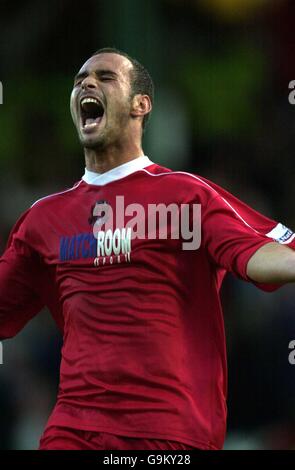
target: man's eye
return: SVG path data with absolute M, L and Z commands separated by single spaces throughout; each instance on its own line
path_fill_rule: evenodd
M 109 76 L 103 76 L 99 78 L 103 81 L 109 81 L 113 80 L 113 77 Z

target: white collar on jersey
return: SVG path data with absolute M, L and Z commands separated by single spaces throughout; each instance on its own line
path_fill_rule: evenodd
M 99 185 L 104 185 L 108 183 L 122 178 L 131 174 L 148 166 L 154 163 L 146 156 L 142 155 L 134 159 L 112 169 L 104 173 L 98 173 L 90 171 L 85 168 L 85 172 L 82 178 L 82 180 L 88 184 Z

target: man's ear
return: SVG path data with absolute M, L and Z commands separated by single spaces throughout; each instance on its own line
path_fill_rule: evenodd
M 147 95 L 138 94 L 133 97 L 132 101 L 131 112 L 131 116 L 135 118 L 138 117 L 143 117 L 151 111 L 152 107 L 151 101 L 149 96 Z

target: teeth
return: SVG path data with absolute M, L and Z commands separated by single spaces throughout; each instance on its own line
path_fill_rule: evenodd
M 82 105 L 86 103 L 94 103 L 99 104 L 99 101 L 97 99 L 93 98 L 83 98 L 81 102 Z
M 91 122 L 93 123 L 86 123 L 84 126 L 84 128 L 91 128 L 97 126 L 97 123 L 95 122 Z
M 87 129 L 92 128 L 99 125 L 99 124 L 101 120 L 101 118 L 91 119 L 93 118 L 87 118 L 85 124 L 83 126 L 84 129 Z

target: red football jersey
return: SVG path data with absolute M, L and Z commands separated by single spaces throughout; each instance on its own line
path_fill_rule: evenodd
M 63 344 L 58 399 L 48 424 L 85 430 L 102 431 L 125 436 L 175 440 L 203 449 L 219 449 L 223 446 L 226 424 L 226 400 L 227 378 L 224 326 L 219 291 L 224 274 L 228 271 L 247 281 L 246 269 L 248 260 L 259 247 L 273 240 L 294 245 L 294 235 L 289 229 L 261 215 L 216 185 L 198 176 L 161 167 L 142 156 L 100 175 L 86 171 L 82 180 L 69 190 L 43 198 L 35 203 L 20 219 L 12 231 L 7 248 L 0 261 L 0 338 L 12 337 L 46 304 L 63 332 Z M 132 238 L 126 227 L 132 216 L 131 212 L 125 214 L 113 231 L 104 232 L 102 224 L 99 237 L 94 236 L 93 229 L 98 219 L 93 209 L 106 202 L 115 212 L 118 196 L 124 197 L 125 207 L 135 203 L 144 209 L 141 217 L 148 219 L 148 206 L 152 204 L 201 205 L 201 243 L 198 249 L 184 251 L 181 239 L 150 237 Z M 167 217 L 168 233 L 172 234 L 172 220 Z

